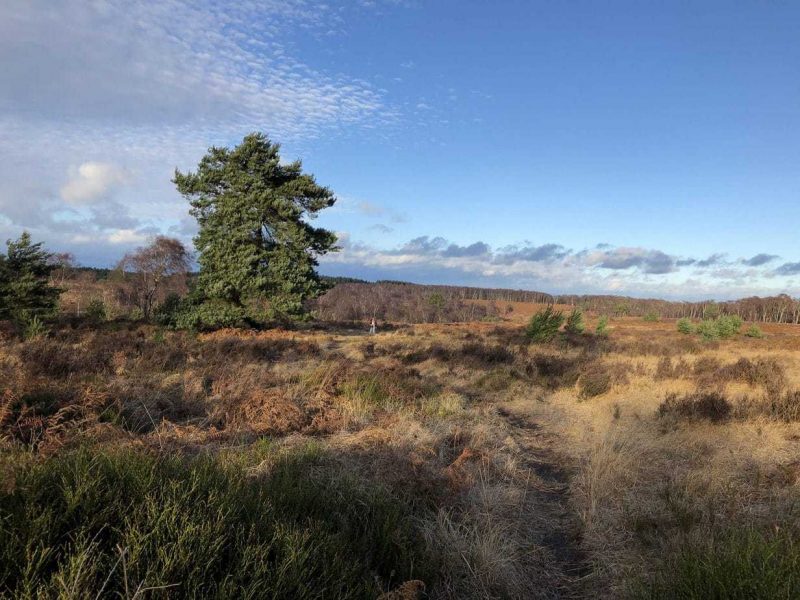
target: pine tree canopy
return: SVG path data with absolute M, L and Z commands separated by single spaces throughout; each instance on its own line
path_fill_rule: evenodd
M 175 172 L 174 182 L 178 190 L 191 204 L 191 214 L 198 220 L 199 230 L 194 242 L 199 255 L 198 291 L 207 298 L 225 300 L 239 306 L 250 297 L 267 298 L 274 312 L 289 315 L 301 315 L 304 301 L 319 294 L 324 288 L 315 270 L 318 256 L 335 250 L 336 237 L 331 231 L 312 226 L 308 221 L 318 215 L 319 211 L 334 204 L 335 198 L 332 190 L 317 184 L 313 176 L 303 172 L 300 160 L 285 165 L 280 162 L 279 147 L 260 132 L 245 136 L 241 144 L 232 149 L 212 147 L 201 160 L 195 172 Z
M 49 316 L 55 311 L 60 291 L 49 284 L 49 277 L 54 267 L 48 261 L 50 254 L 42 248 L 42 243 L 33 244 L 28 233 L 24 232 L 17 241 L 7 241 L 7 252 L 5 256 L 0 253 L 0 318 L 11 318 L 25 322 L 35 316 Z

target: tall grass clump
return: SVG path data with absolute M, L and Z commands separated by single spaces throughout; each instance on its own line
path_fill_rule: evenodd
M 676 324 L 677 330 L 679 332 L 686 335 L 690 334 L 694 332 L 694 328 L 692 322 L 689 318 L 684 317 L 679 319 Z
M 250 476 L 241 461 L 206 457 L 187 459 L 174 456 L 157 456 L 133 449 L 100 451 L 83 448 L 45 459 L 31 457 L 13 462 L 11 484 L 0 487 L 0 597 L 130 598 L 134 597 L 301 598 L 374 598 L 383 590 L 413 576 L 424 577 L 427 562 L 406 507 L 382 490 L 343 476 L 335 477 L 329 469 L 314 469 L 314 462 L 324 459 L 313 448 L 279 456 L 267 476 Z
M 660 316 L 657 312 L 651 311 L 650 311 L 643 316 L 643 320 L 647 322 L 657 322 L 660 320 Z
M 533 342 L 539 343 L 551 341 L 557 334 L 565 318 L 561 311 L 556 311 L 551 304 L 532 316 L 526 329 L 526 336 Z
M 584 332 L 585 326 L 581 309 L 576 307 L 570 313 L 567 317 L 565 324 L 565 332 L 572 334 L 580 334 Z
M 749 530 L 730 532 L 703 544 L 687 544 L 680 549 L 677 554 L 669 558 L 662 571 L 649 585 L 643 585 L 634 596 L 641 599 L 662 600 L 678 598 L 686 600 L 724 599 L 729 600 L 768 600 L 780 598 L 796 598 L 800 596 L 800 545 L 792 532 L 782 531 L 768 535 Z
M 358 374 L 343 383 L 341 389 L 343 400 L 343 407 L 348 416 L 356 423 L 364 424 L 371 419 L 376 410 L 383 410 L 390 411 L 400 409 L 401 401 L 395 398 L 384 382 L 377 375 L 369 374 Z

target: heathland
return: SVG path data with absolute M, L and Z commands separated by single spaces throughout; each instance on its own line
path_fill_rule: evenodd
M 368 324 L 328 319 L 281 327 L 224 329 L 206 333 L 173 330 L 122 315 L 66 314 L 24 337 L 7 327 L 0 347 L 0 597 L 112 597 L 391 598 L 756 598 L 795 597 L 800 591 L 800 557 L 796 530 L 800 493 L 800 331 L 791 324 L 764 324 L 756 334 L 745 325 L 716 336 L 712 318 L 682 334 L 675 321 L 657 317 L 609 316 L 585 312 L 580 326 L 534 343 L 525 326 L 544 306 L 523 302 L 498 303 L 500 315 L 487 315 L 486 300 L 464 300 L 478 320 L 444 323 L 380 322 L 377 335 L 367 335 Z M 78 278 L 66 284 L 65 300 L 98 288 Z M 419 305 L 437 307 L 440 299 L 425 291 Z
M 251 133 L 235 148 L 210 148 L 195 172 L 175 173 L 174 182 L 198 223 L 193 252 L 179 239 L 158 236 L 123 257 L 114 271 L 77 269 L 70 254 L 52 254 L 25 232 L 0 255 L 0 598 L 32 598 L 325 598 L 800 598 L 800 551 L 797 527 L 800 493 L 800 302 L 785 295 L 728 302 L 683 303 L 602 296 L 552 296 L 536 292 L 331 280 L 317 274 L 318 257 L 338 250 L 335 234 L 310 223 L 337 199 L 297 162 L 285 163 L 266 136 Z

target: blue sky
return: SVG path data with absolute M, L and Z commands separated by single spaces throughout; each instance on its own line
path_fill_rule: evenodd
M 6 0 L 0 7 L 0 235 L 11 238 L 25 227 L 55 250 L 72 250 L 84 264 L 107 265 L 157 232 L 191 239 L 193 224 L 169 180 L 173 168 L 190 169 L 210 144 L 234 145 L 248 131 L 261 130 L 282 143 L 285 158 L 303 158 L 306 168 L 337 193 L 340 202 L 317 221 L 339 232 L 343 251 L 322 260 L 322 272 L 366 277 L 535 289 L 554 292 L 607 293 L 688 298 L 800 292 L 800 250 L 796 235 L 800 204 L 800 4 L 785 2 L 553 3 L 377 0 L 345 3 L 293 0 L 190 2 Z

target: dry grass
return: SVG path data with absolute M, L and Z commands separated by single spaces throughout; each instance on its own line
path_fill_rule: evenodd
M 430 598 L 619 597 L 638 594 L 682 553 L 712 539 L 725 540 L 731 527 L 766 533 L 800 516 L 800 332 L 790 326 L 766 326 L 766 339 L 740 337 L 710 344 L 678 334 L 672 322 L 645 323 L 640 319 L 611 319 L 609 339 L 565 335 L 546 345 L 527 346 L 514 307 L 507 322 L 408 326 L 369 336 L 360 331 L 329 328 L 258 331 L 229 330 L 196 336 L 117 322 L 95 327 L 55 327 L 46 338 L 22 342 L 8 336 L 0 345 L 0 494 L 15 487 L 6 455 L 35 462 L 90 442 L 101 447 L 133 446 L 160 455 L 192 456 L 249 453 L 266 439 L 271 446 L 287 453 L 312 441 L 325 451 L 326 468 L 378 487 L 413 512 L 413 530 L 423 538 L 431 568 L 424 583 Z M 271 477 L 276 455 L 270 454 L 248 473 Z M 592 330 L 596 315 L 588 315 L 587 330 Z

